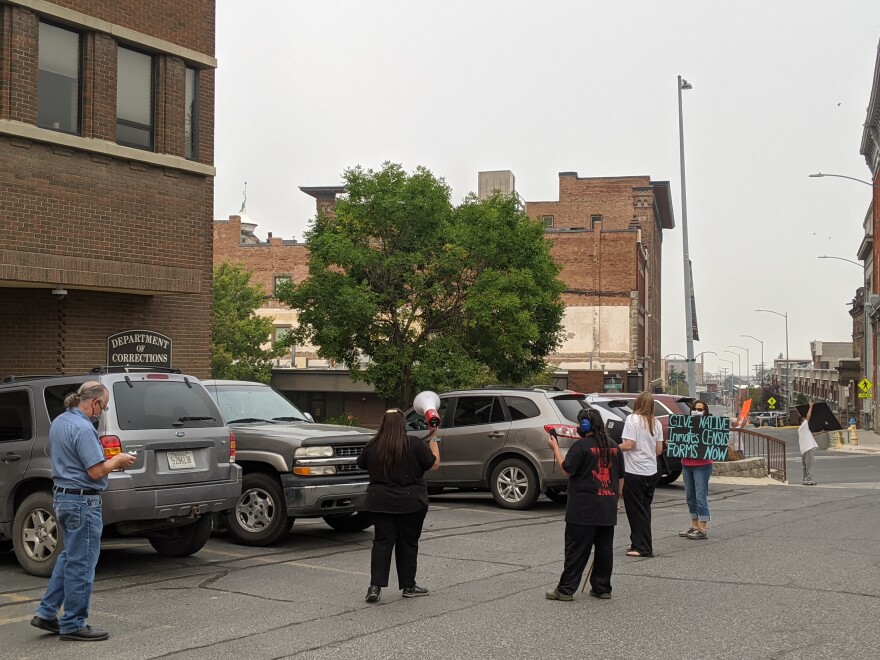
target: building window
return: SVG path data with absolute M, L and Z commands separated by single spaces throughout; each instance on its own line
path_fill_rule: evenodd
M 277 295 L 280 286 L 289 285 L 291 282 L 291 277 L 288 275 L 275 275 L 274 278 L 273 291 L 273 295 Z
M 117 142 L 122 145 L 151 150 L 153 146 L 153 60 L 151 56 L 119 46 L 117 54 Z
M 554 215 L 543 215 L 542 218 L 543 224 L 545 228 L 550 228 L 554 227 Z
M 195 68 L 187 67 L 185 81 L 185 156 L 187 159 L 194 160 L 198 158 L 198 151 L 197 147 L 198 139 L 198 73 Z
M 79 134 L 80 96 L 80 34 L 42 22 L 39 24 L 38 89 L 38 111 L 37 122 L 40 127 L 73 134 Z
M 591 228 L 595 228 L 595 226 L 597 222 L 601 223 L 604 217 L 600 214 L 595 214 L 590 216 L 591 226 Z

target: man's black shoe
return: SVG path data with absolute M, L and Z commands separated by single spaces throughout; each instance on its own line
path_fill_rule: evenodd
M 415 585 L 413 586 L 404 588 L 402 591 L 402 596 L 405 598 L 410 598 L 422 596 L 425 596 L 429 594 L 429 590 L 425 588 Z
M 70 641 L 103 641 L 109 639 L 109 633 L 106 631 L 92 627 L 88 625 L 81 629 L 70 633 L 63 633 L 59 636 L 61 640 Z
M 50 633 L 57 634 L 60 632 L 59 623 L 57 618 L 49 619 L 45 619 L 38 616 L 34 616 L 31 621 L 31 625 L 35 627 Z
M 369 603 L 374 603 L 379 601 L 381 597 L 381 588 L 375 585 L 371 585 L 368 590 L 365 601 Z

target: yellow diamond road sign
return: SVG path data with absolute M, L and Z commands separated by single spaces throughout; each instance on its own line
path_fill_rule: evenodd
M 870 392 L 873 387 L 873 385 L 869 379 L 863 378 L 857 385 L 860 391 L 858 397 L 864 399 L 871 398 Z
M 775 398 L 771 396 L 767 401 L 768 404 L 770 408 L 774 408 L 777 402 Z

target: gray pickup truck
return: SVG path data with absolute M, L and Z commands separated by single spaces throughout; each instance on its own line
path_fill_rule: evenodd
M 236 437 L 237 462 L 243 469 L 242 494 L 235 508 L 225 515 L 225 525 L 234 540 L 244 545 L 265 546 L 277 541 L 290 530 L 295 519 L 322 517 L 329 526 L 341 531 L 361 531 L 372 524 L 368 514 L 359 510 L 364 504 L 368 482 L 368 474 L 357 467 L 356 460 L 373 433 L 369 429 L 316 423 L 268 385 L 247 381 L 210 380 L 203 383 Z

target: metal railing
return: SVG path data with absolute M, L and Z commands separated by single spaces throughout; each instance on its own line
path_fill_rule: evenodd
M 787 481 L 786 445 L 783 440 L 758 432 L 744 429 L 732 428 L 730 432 L 730 445 L 735 449 L 741 452 L 744 458 L 764 457 L 769 476 L 783 482 Z

